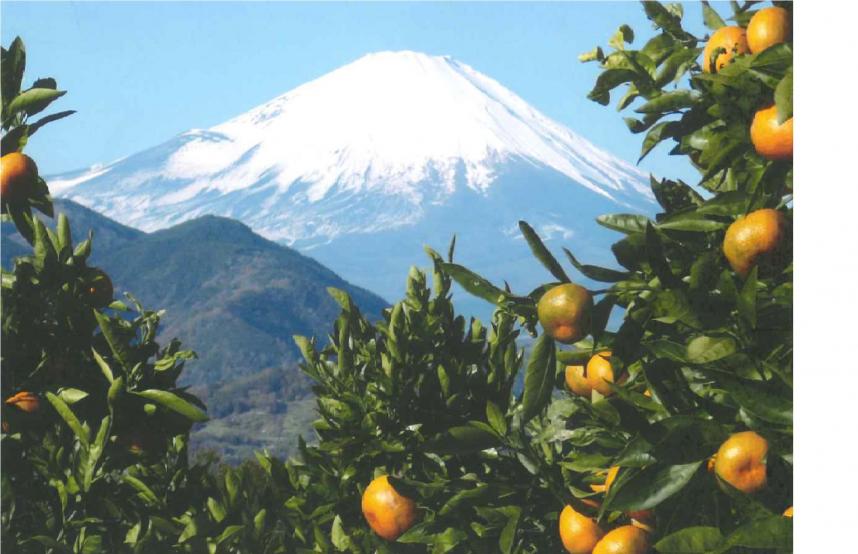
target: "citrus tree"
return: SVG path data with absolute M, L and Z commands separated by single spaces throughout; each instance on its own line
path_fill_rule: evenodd
M 73 248 L 69 223 L 60 217 L 55 232 L 31 215 L 30 207 L 50 212 L 50 199 L 33 163 L 21 157 L 3 169 L 3 209 L 33 245 L 33 255 L 18 260 L 13 272 L 3 274 L 3 482 L 3 539 L 23 551 L 394 552 L 589 552 L 791 552 L 792 482 L 792 138 L 790 5 L 733 4 L 730 26 L 706 2 L 701 5 L 710 36 L 698 38 L 683 28 L 683 5 L 643 3 L 655 34 L 635 50 L 635 32 L 624 24 L 609 41 L 610 52 L 597 48 L 581 57 L 602 69 L 589 98 L 607 105 L 615 88 L 626 87 L 617 107 L 636 112 L 625 120 L 631 132 L 643 134 L 642 157 L 664 142 L 702 174 L 696 188 L 677 180 L 651 178 L 660 214 L 605 214 L 597 222 L 622 234 L 612 248 L 618 264 L 611 269 L 582 263 L 565 247 L 566 268 L 525 221 L 519 227 L 549 280 L 530 293 L 498 287 L 454 260 L 455 241 L 443 257 L 430 248 L 431 273 L 411 270 L 404 297 L 375 320 L 362 315 L 343 291 L 329 291 L 343 309 L 326 340 L 296 337 L 318 400 L 317 444 L 300 443 L 300 458 L 284 462 L 264 453 L 234 469 L 187 462 L 188 425 L 205 417 L 201 404 L 175 384 L 188 352 L 154 343 L 159 314 L 114 300 L 108 276 L 86 264 L 91 239 Z M 4 155 L 18 154 L 32 130 L 20 89 L 24 46 L 14 44 L 4 54 L 3 95 Z M 452 282 L 497 307 L 488 323 L 454 313 Z M 572 281 L 568 269 L 601 286 L 596 290 Z M 534 339 L 525 354 L 518 339 L 524 332 Z M 617 329 L 607 326 L 614 312 L 623 316 Z M 7 73 L 7 58 L 20 61 L 20 69 Z M 17 194 L 13 181 L 31 184 Z
M 2 213 L 32 246 L 32 254 L 16 259 L 12 271 L 2 271 L 2 540 L 5 547 L 20 552 L 118 552 L 121 547 L 136 549 L 157 541 L 158 520 L 171 514 L 170 498 L 180 498 L 188 485 L 187 438 L 192 422 L 206 419 L 200 402 L 175 385 L 185 361 L 195 356 L 174 340 L 162 347 L 155 340 L 161 314 L 143 309 L 129 294 L 127 302 L 115 300 L 112 282 L 105 272 L 88 264 L 93 236 L 75 245 L 69 221 L 60 213 L 54 230 L 33 214 L 33 208 L 53 216 L 50 195 L 34 161 L 22 152 L 29 139 L 47 123 L 74 113 L 67 110 L 33 119 L 63 94 L 52 78 L 39 78 L 29 89 L 21 90 L 26 58 L 23 42 L 18 37 L 2 55 Z
M 702 176 L 694 188 L 679 180 L 651 178 L 660 214 L 604 214 L 597 222 L 622 234 L 612 248 L 618 266 L 608 269 L 583 263 L 564 247 L 568 265 L 589 282 L 605 283 L 598 291 L 578 285 L 526 221 L 520 230 L 551 280 L 525 295 L 498 287 L 465 267 L 430 251 L 434 266 L 434 294 L 424 289 L 422 273 L 411 274 L 406 301 L 396 304 L 375 328 L 359 317 L 350 302 L 337 293 L 344 310 L 324 350 L 301 338 L 308 372 L 318 383 L 320 445 L 304 449 L 307 472 L 335 483 L 337 491 L 313 525 L 330 526 L 332 544 L 341 551 L 407 551 L 408 545 L 427 545 L 431 552 L 597 552 L 791 552 L 792 516 L 792 54 L 789 4 L 758 9 L 754 3 L 732 4 L 731 26 L 705 2 L 701 11 L 711 34 L 698 38 L 683 28 L 683 5 L 642 3 L 656 33 L 635 50 L 635 31 L 624 24 L 609 41 L 609 53 L 598 47 L 581 58 L 601 65 L 590 99 L 607 105 L 615 88 L 625 86 L 617 107 L 636 113 L 625 120 L 631 132 L 643 134 L 642 158 L 664 141 L 672 144 L 671 154 L 688 158 Z M 449 280 L 498 307 L 490 327 L 456 318 L 448 302 Z M 536 337 L 525 364 L 513 338 L 521 329 Z M 622 323 L 613 331 L 606 326 L 613 312 L 622 311 Z M 511 386 L 522 367 L 524 388 L 519 396 Z

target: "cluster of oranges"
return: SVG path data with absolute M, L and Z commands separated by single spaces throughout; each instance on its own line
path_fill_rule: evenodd
M 746 29 L 738 26 L 726 26 L 719 29 L 711 36 L 704 49 L 704 72 L 715 73 L 721 70 L 736 56 L 750 53 L 755 54 L 791 39 L 790 13 L 782 7 L 769 7 L 761 10 L 754 14 Z M 790 160 L 793 155 L 793 119 L 791 118 L 779 123 L 775 105 L 769 105 L 756 112 L 750 127 L 750 137 L 757 153 L 766 159 L 775 160 Z

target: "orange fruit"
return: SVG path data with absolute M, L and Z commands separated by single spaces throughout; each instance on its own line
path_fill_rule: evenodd
M 645 554 L 649 549 L 649 544 L 647 532 L 633 525 L 624 525 L 616 528 L 606 534 L 596 545 L 591 554 Z
M 394 541 L 414 524 L 416 517 L 416 507 L 414 501 L 399 494 L 389 482 L 388 476 L 383 475 L 374 479 L 365 490 L 362 496 L 361 508 L 365 518 L 369 525 L 376 534 L 388 541 Z
M 779 211 L 772 209 L 761 209 L 750 213 L 738 219 L 727 228 L 723 244 L 723 252 L 733 270 L 743 277 L 749 273 L 752 267 L 777 252 L 784 241 L 786 234 L 786 227 L 784 215 Z
M 725 26 L 714 32 L 708 41 L 704 49 L 703 68 L 704 72 L 709 73 L 720 71 L 734 56 L 749 53 L 749 49 L 745 29 L 735 26 Z M 715 53 L 720 47 L 726 51 L 721 53 L 715 58 L 714 67 L 714 71 L 710 60 Z
M 757 153 L 767 159 L 774 160 L 787 160 L 793 158 L 793 121 L 792 117 L 779 124 L 777 120 L 777 112 L 776 105 L 771 106 L 760 110 L 755 113 L 750 129 L 751 140 Z
M 585 336 L 589 332 L 590 324 L 590 316 L 593 304 L 592 296 L 587 289 L 572 283 L 555 286 L 546 292 L 540 299 L 537 305 L 537 313 L 539 321 L 546 333 L 557 341 L 568 344 L 576 342 Z
M 717 454 L 713 454 L 707 461 L 707 471 L 711 473 L 714 472 L 715 468 L 715 463 L 717 458 Z
M 88 281 L 85 286 L 85 294 L 88 304 L 96 308 L 101 308 L 107 306 L 113 301 L 114 291 L 112 282 L 108 275 L 103 271 L 94 267 L 90 272 L 88 277 Z
M 747 27 L 747 43 L 752 53 L 758 53 L 776 44 L 782 43 L 791 39 L 791 25 L 789 12 L 781 7 L 769 7 L 760 10 L 754 14 Z
M 0 198 L 10 202 L 19 201 L 30 196 L 34 188 L 35 182 L 38 176 L 38 170 L 34 161 L 28 156 L 19 152 L 12 152 L 0 157 Z
M 566 367 L 565 374 L 565 380 L 568 387 L 572 392 L 580 396 L 590 397 L 592 389 L 584 373 L 584 366 L 580 365 L 574 366 L 571 365 Z
M 649 398 L 652 398 L 652 394 L 650 390 L 648 389 L 642 394 L 645 396 Z
M 614 374 L 612 365 L 610 361 L 612 351 L 603 351 L 591 357 L 587 364 L 586 371 L 586 377 L 591 389 L 596 390 L 604 396 L 609 396 L 614 392 L 608 383 L 614 383 Z
M 783 513 L 783 516 L 791 518 L 793 517 L 793 513 L 794 511 L 793 506 L 789 506 Z
M 559 533 L 563 544 L 567 552 L 571 554 L 590 554 L 603 535 L 603 531 L 593 519 L 578 512 L 570 505 L 566 505 L 560 513 L 559 522 Z
M 26 391 L 22 391 L 4 400 L 6 404 L 17 408 L 27 413 L 33 413 L 40 409 L 40 399 L 33 393 Z
M 767 481 L 767 472 L 766 459 L 768 448 L 767 440 L 751 430 L 734 434 L 725 441 L 718 450 L 715 466 L 715 472 L 720 478 L 739 490 L 746 493 L 753 493 L 763 488 Z

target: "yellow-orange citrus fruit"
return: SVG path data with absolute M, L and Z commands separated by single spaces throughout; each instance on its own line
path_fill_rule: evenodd
M 791 518 L 793 517 L 793 513 L 794 511 L 793 506 L 789 506 L 783 513 L 783 516 Z
M 34 161 L 28 156 L 19 152 L 12 152 L 0 157 L 0 198 L 12 202 L 28 197 L 31 193 L 38 175 L 38 170 Z
M 580 396 L 590 397 L 592 389 L 585 375 L 585 368 L 581 365 L 571 365 L 566 367 L 565 374 L 565 380 L 568 387 L 572 392 Z
M 650 390 L 648 389 L 642 394 L 645 396 L 649 398 L 653 397 L 652 396 L 652 394 Z
M 593 519 L 576 511 L 571 505 L 566 505 L 561 512 L 559 519 L 559 533 L 563 544 L 567 552 L 571 554 L 589 554 L 603 535 L 603 531 Z
M 713 454 L 707 461 L 707 471 L 711 473 L 714 472 L 716 459 L 717 459 L 717 454 Z
M 776 105 L 756 111 L 750 129 L 751 140 L 757 153 L 767 159 L 774 160 L 787 160 L 793 158 L 793 118 L 791 117 L 782 123 L 778 123 Z
M 591 554 L 645 554 L 649 549 L 649 544 L 647 532 L 633 525 L 624 525 L 616 528 L 606 534 L 596 545 Z
M 752 17 L 747 27 L 747 43 L 752 53 L 758 53 L 774 45 L 788 41 L 791 37 L 791 25 L 789 12 L 781 7 L 769 7 L 760 10 Z
M 571 282 L 551 288 L 541 297 L 537 305 L 537 313 L 539 321 L 546 333 L 557 341 L 568 344 L 576 342 L 586 336 L 590 327 L 590 319 L 593 302 L 591 294 L 584 288 Z
M 766 458 L 768 451 L 768 442 L 760 435 L 752 431 L 746 431 L 734 434 L 725 441 L 719 449 L 715 463 L 715 472 L 720 478 L 739 490 L 746 493 L 753 493 L 763 488 L 767 481 L 767 471 Z
M 416 507 L 414 501 L 399 494 L 390 483 L 386 474 L 374 479 L 368 486 L 362 495 L 361 508 L 367 522 L 375 533 L 386 540 L 393 541 L 412 526 L 416 519 Z
M 32 413 L 37 411 L 40 406 L 39 398 L 33 393 L 26 391 L 22 391 L 6 399 L 5 402 L 8 405 L 13 406 L 27 413 Z
M 723 244 L 723 251 L 727 260 L 734 271 L 744 277 L 763 258 L 775 253 L 784 241 L 786 234 L 786 225 L 784 215 L 779 211 L 769 208 L 754 211 L 738 219 L 727 228 Z
M 612 395 L 613 391 L 608 383 L 614 383 L 614 373 L 610 358 L 613 352 L 609 351 L 603 351 L 591 357 L 586 368 L 586 377 L 591 389 L 596 390 L 603 395 L 606 396 Z
M 714 32 L 708 41 L 704 49 L 703 68 L 706 73 L 718 72 L 736 55 L 749 53 L 749 49 L 745 29 L 735 26 L 725 26 Z M 714 69 L 711 65 L 712 57 L 720 47 L 726 51 L 721 53 L 715 58 Z

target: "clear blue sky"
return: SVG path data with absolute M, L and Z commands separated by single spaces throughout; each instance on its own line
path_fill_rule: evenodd
M 79 2 L 22 3 L 2 1 L 2 42 L 5 47 L 18 34 L 24 39 L 28 53 L 27 85 L 39 76 L 53 76 L 69 93 L 53 105 L 58 109 L 77 109 L 78 114 L 42 129 L 28 147 L 45 175 L 113 160 L 160 143 L 185 130 L 212 126 L 373 51 L 406 49 L 449 55 L 500 81 L 549 116 L 565 124 L 598 145 L 634 163 L 643 137 L 630 134 L 615 109 L 602 107 L 585 98 L 597 74 L 596 65 L 579 63 L 576 56 L 598 44 L 603 46 L 621 23 L 628 23 L 638 32 L 637 45 L 653 33 L 638 2 L 502 3 L 165 3 L 101 3 Z M 642 163 L 642 169 L 661 175 L 696 180 L 696 174 L 683 158 L 667 156 L 663 146 Z M 687 3 L 685 19 L 691 28 L 703 34 L 700 5 Z

